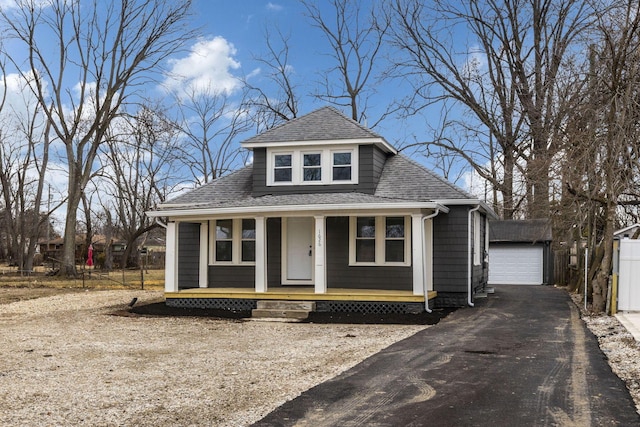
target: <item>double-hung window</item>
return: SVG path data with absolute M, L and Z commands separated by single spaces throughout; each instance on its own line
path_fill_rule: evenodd
M 288 183 L 292 182 L 293 178 L 293 158 L 292 154 L 289 153 L 285 154 L 276 154 L 274 157 L 274 174 L 273 178 L 274 182 L 281 183 Z
M 321 153 L 303 153 L 303 181 L 307 182 L 322 181 L 322 157 Z
M 356 246 L 355 249 L 355 256 L 356 262 L 375 262 L 376 232 L 376 217 L 357 217 L 356 222 L 357 225 L 355 241 Z
M 385 217 L 385 262 L 405 262 L 405 217 Z
M 255 262 L 255 251 L 256 227 L 254 219 L 242 219 L 241 244 L 241 258 L 242 262 Z
M 222 219 L 213 221 L 212 246 L 212 251 L 211 260 L 213 264 L 243 264 L 247 263 L 251 264 L 255 262 L 255 243 L 256 235 L 254 219 Z
M 352 181 L 352 154 L 351 150 L 346 152 L 332 152 L 332 177 L 333 181 Z
M 215 230 L 215 262 L 231 262 L 233 255 L 233 220 L 229 219 L 217 220 Z
M 363 216 L 350 218 L 350 265 L 410 265 L 410 224 L 410 216 Z

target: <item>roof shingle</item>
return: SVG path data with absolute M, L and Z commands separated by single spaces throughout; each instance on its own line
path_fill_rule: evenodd
M 348 118 L 333 107 L 327 106 L 300 117 L 296 118 L 243 141 L 242 144 L 307 141 L 345 140 L 346 139 L 384 139 L 379 135 L 355 121 Z
M 377 189 L 373 195 L 355 192 L 341 193 L 324 193 L 252 196 L 252 173 L 253 169 L 251 165 L 196 189 L 167 202 L 165 206 L 181 206 L 195 208 L 220 208 L 305 205 L 379 203 L 402 202 L 430 202 L 445 199 L 474 199 L 474 197 L 452 184 L 446 181 L 424 167 L 402 155 L 397 155 L 387 158 Z

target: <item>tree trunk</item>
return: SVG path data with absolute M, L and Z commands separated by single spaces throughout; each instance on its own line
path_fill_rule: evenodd
M 81 200 L 82 186 L 80 182 L 76 179 L 72 168 L 69 172 L 69 188 L 66 213 L 63 247 L 63 252 L 62 267 L 60 273 L 63 277 L 74 278 L 77 276 L 75 255 L 77 216 L 77 211 Z
M 594 312 L 601 312 L 605 311 L 608 288 L 609 277 L 611 273 L 613 257 L 613 237 L 615 216 L 616 204 L 610 201 L 607 205 L 603 241 L 602 243 L 603 255 L 599 270 L 593 282 L 593 301 L 592 306 Z

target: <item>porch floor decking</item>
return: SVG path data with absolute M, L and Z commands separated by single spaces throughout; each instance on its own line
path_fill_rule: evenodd
M 328 289 L 326 293 L 315 293 L 314 287 L 287 286 L 270 287 L 267 292 L 256 292 L 250 288 L 194 288 L 181 290 L 177 292 L 165 292 L 165 298 L 209 298 L 232 299 L 279 300 L 324 301 L 364 301 L 387 302 L 425 302 L 424 295 L 415 295 L 410 291 L 383 290 L 373 289 L 356 289 L 336 288 Z M 428 300 L 435 299 L 437 291 L 428 291 Z

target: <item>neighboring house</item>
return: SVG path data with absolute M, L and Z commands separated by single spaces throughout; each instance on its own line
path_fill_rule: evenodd
M 532 220 L 514 220 L 490 221 L 489 248 L 489 284 L 537 285 L 553 283 L 553 255 L 551 250 L 552 234 L 551 222 L 546 219 L 534 219 Z
M 147 214 L 153 217 L 167 217 L 165 295 L 168 306 L 235 308 L 253 308 L 257 299 L 316 300 L 319 310 L 375 311 L 384 309 L 395 311 L 424 309 L 430 306 L 454 306 L 473 305 L 474 293 L 483 291 L 489 277 L 485 254 L 488 249 L 488 217 L 495 218 L 495 214 L 484 203 L 400 153 L 382 137 L 331 107 L 325 107 L 241 142 L 243 147 L 253 152 L 253 164 L 167 202 Z
M 38 243 L 39 245 L 39 251 L 43 256 L 43 262 L 55 264 L 62 262 L 64 251 L 64 239 L 61 237 L 57 237 L 53 239 L 40 239 Z M 86 235 L 76 235 L 75 240 L 75 255 L 76 263 L 82 265 L 86 262 L 87 256 Z M 105 244 L 102 236 L 94 235 L 92 239 L 92 242 L 94 257 L 105 251 Z

